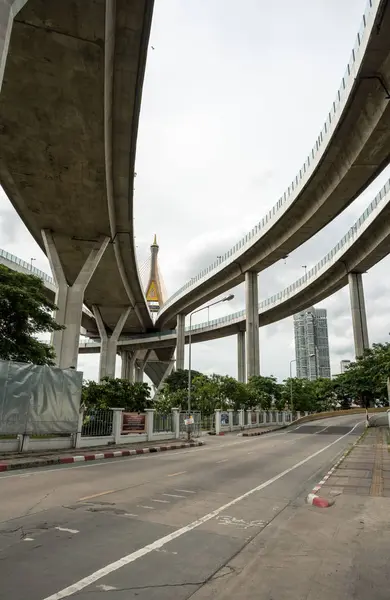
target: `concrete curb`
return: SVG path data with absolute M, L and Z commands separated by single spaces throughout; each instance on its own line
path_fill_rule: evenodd
M 360 441 L 367 431 L 365 430 L 353 444 L 350 448 L 345 451 L 332 467 L 324 476 L 318 484 L 312 489 L 311 494 L 316 495 L 317 493 L 326 482 L 347 456 L 352 450 Z
M 127 449 L 110 451 L 99 453 L 88 453 L 80 455 L 70 456 L 61 456 L 53 458 L 41 459 L 32 459 L 17 463 L 12 464 L 0 463 L 0 472 L 21 469 L 32 468 L 51 465 L 66 464 L 104 459 L 125 457 L 180 449 L 186 448 L 203 446 L 206 443 L 202 441 L 196 441 L 189 443 L 178 443 L 166 445 L 156 446 L 134 449 Z
M 308 495 L 307 499 L 307 503 L 314 506 L 321 508 L 327 508 L 333 505 L 335 501 L 333 500 L 328 500 L 324 498 L 320 497 L 315 494 L 312 493 Z
M 245 437 L 251 437 L 265 435 L 265 434 L 281 430 L 287 428 L 287 425 L 279 427 L 276 427 L 272 429 L 268 429 L 264 431 L 254 432 L 244 432 L 241 434 Z

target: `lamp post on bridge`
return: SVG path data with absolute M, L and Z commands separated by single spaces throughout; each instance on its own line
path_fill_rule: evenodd
M 203 310 L 209 310 L 209 308 L 220 303 L 230 301 L 234 298 L 234 294 L 229 294 L 229 295 L 217 301 L 195 310 L 190 314 L 189 325 L 189 353 L 188 376 L 188 404 L 187 408 L 188 412 L 188 417 L 190 417 L 191 411 L 191 365 L 192 353 L 191 338 L 192 316 L 195 314 Z M 188 426 L 188 438 L 190 438 L 190 426 Z

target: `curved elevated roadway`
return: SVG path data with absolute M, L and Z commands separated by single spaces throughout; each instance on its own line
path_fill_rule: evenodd
M 41 278 L 45 285 L 49 299 L 54 302 L 57 289 L 54 279 L 41 270 L 36 268 L 29 262 L 23 260 L 4 250 L 0 249 L 0 263 L 16 271 L 26 274 L 32 274 Z M 173 355 L 173 348 L 158 348 L 152 354 L 145 365 L 144 371 L 156 387 L 159 385 L 166 372 L 167 367 L 172 359 Z M 97 336 L 97 331 L 95 318 L 88 308 L 83 307 L 82 320 L 82 326 L 88 334 Z M 100 345 L 98 349 L 100 352 Z
M 194 277 L 168 299 L 158 314 L 156 325 L 159 330 L 175 328 L 177 314 L 187 314 L 207 301 L 242 282 L 246 271 L 262 271 L 288 254 L 308 240 L 341 212 L 370 184 L 390 161 L 390 3 L 386 0 L 370 0 L 367 7 L 359 34 L 339 90 L 313 148 L 296 177 L 271 211 L 241 240 L 219 260 Z
M 390 253 L 390 179 L 369 205 L 357 221 L 340 241 L 325 257 L 302 277 L 282 291 L 270 297 L 259 304 L 259 326 L 267 325 L 293 315 L 330 296 L 348 283 L 348 272 L 364 273 Z M 246 329 L 245 311 L 243 310 L 209 322 L 193 325 L 191 329 L 191 342 L 195 343 L 232 335 Z M 168 331 L 124 339 L 119 342 L 122 347 L 137 348 L 169 347 L 176 342 L 176 332 Z M 80 345 L 79 352 L 99 352 L 100 344 L 95 342 Z M 186 327 L 186 342 L 189 335 L 189 328 Z
M 68 284 L 74 283 L 93 246 L 103 238 L 109 238 L 110 242 L 85 292 L 84 302 L 87 306 L 98 305 L 105 325 L 110 329 L 114 328 L 125 307 L 133 306 L 122 331 L 129 333 L 145 331 L 153 326 L 139 276 L 136 261 L 133 231 L 133 181 L 136 143 L 142 88 L 154 0 L 67 0 L 60 2 L 49 0 L 7 0 L 0 14 L 0 65 L 5 64 L 4 77 L 0 96 L 0 182 L 16 210 L 40 247 L 45 249 L 41 232 L 45 229 L 51 231 Z M 11 26 L 7 22 L 8 4 L 13 8 Z M 8 57 L 5 42 L 9 39 Z

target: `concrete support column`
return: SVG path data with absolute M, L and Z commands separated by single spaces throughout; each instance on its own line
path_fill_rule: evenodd
M 239 382 L 245 383 L 246 377 L 245 353 L 245 331 L 239 331 L 237 335 L 237 350 L 238 372 L 238 376 L 237 378 Z
M 5 67 L 13 23 L 14 18 L 28 0 L 0 0 L 0 92 L 1 90 Z
M 176 370 L 184 369 L 185 351 L 185 315 L 180 313 L 177 317 L 177 323 L 176 330 L 177 334 L 176 351 Z
M 124 309 L 111 335 L 107 333 L 106 327 L 103 321 L 99 307 L 94 305 L 92 308 L 96 320 L 99 333 L 101 340 L 101 347 L 99 369 L 99 381 L 104 377 L 115 378 L 115 373 L 117 344 L 125 323 L 132 309 L 130 306 Z
M 246 314 L 246 372 L 247 382 L 252 376 L 256 376 L 260 374 L 259 350 L 259 328 L 258 305 L 258 290 L 257 273 L 253 272 L 245 272 L 245 292 Z
M 239 418 L 239 425 L 242 429 L 244 427 L 245 423 L 245 414 L 244 409 L 240 409 L 238 412 Z
M 365 349 L 369 349 L 369 344 L 367 324 L 362 276 L 362 273 L 349 273 L 348 277 L 349 285 L 352 319 L 354 340 L 355 352 L 356 357 L 359 357 L 363 355 Z
M 120 354 L 122 362 L 121 367 L 121 378 L 129 381 L 133 381 L 134 377 L 134 366 L 135 358 L 134 353 L 127 350 L 122 350 Z
M 53 275 L 57 286 L 57 290 L 55 303 L 58 308 L 55 317 L 57 323 L 65 326 L 65 329 L 53 333 L 51 342 L 56 355 L 56 365 L 64 369 L 77 367 L 78 352 L 84 292 L 94 272 L 100 261 L 109 242 L 110 237 L 102 237 L 94 246 L 90 252 L 73 285 L 68 285 L 52 234 L 49 230 L 42 230 L 41 232 Z

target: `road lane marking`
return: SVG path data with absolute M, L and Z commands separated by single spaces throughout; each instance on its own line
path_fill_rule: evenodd
M 95 498 L 100 497 L 104 495 L 110 494 L 115 492 L 117 490 L 109 490 L 107 491 L 106 491 L 83 497 L 78 499 L 79 503 L 81 501 L 89 500 Z
M 125 513 L 124 516 L 129 517 L 138 517 L 138 515 L 131 513 Z
M 152 499 L 152 502 L 161 503 L 170 503 L 170 501 L 168 500 Z
M 223 463 L 228 461 L 230 459 L 223 459 L 221 460 L 216 462 L 216 464 L 218 464 Z
M 163 495 L 168 497 L 177 498 L 184 498 L 186 497 L 182 495 L 172 494 L 164 493 Z
M 183 474 L 184 474 L 188 471 L 181 471 L 183 472 L 179 472 L 172 474 L 167 475 L 168 477 L 172 477 L 177 476 Z
M 195 494 L 197 492 L 188 490 L 180 489 L 175 489 L 174 491 L 185 493 L 191 494 Z
M 34 538 L 29 537 L 25 537 L 24 539 L 23 537 L 23 541 L 34 541 Z
M 237 504 L 247 497 L 268 487 L 277 481 L 321 454 L 351 434 L 362 422 L 355 425 L 349 432 L 343 435 L 314 453 L 256 487 L 239 496 L 222 506 L 181 528 L 111 563 L 69 586 L 51 595 L 44 598 L 43 600 L 61 600 L 74 594 L 78 593 L 85 588 L 116 571 L 121 568 L 130 564 L 154 551 L 161 549 L 167 544 L 202 525 L 207 522 L 217 517 L 231 507 Z
M 155 507 L 144 505 L 137 505 L 138 507 L 146 509 L 154 510 L 155 508 Z
M 68 528 L 64 528 L 59 526 L 57 526 L 53 528 L 59 531 L 75 534 L 79 533 L 79 530 L 72 529 Z

